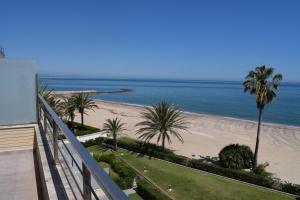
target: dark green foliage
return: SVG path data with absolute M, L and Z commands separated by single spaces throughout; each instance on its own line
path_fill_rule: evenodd
M 63 115 L 63 110 L 62 101 L 60 99 L 56 98 L 54 94 L 53 93 L 54 90 L 52 89 L 50 89 L 46 86 L 42 86 L 44 87 L 40 87 L 38 92 L 52 108 L 56 113 L 58 116 L 62 117 Z
M 300 185 L 293 184 L 288 182 L 286 182 L 282 184 L 282 191 L 289 193 L 294 194 L 300 195 Z
M 178 110 L 178 107 L 172 105 L 163 101 L 156 104 L 151 107 L 146 107 L 144 112 L 141 113 L 143 120 L 135 125 L 139 127 L 136 133 L 140 135 L 137 137 L 147 143 L 154 137 L 157 136 L 157 143 L 162 142 L 162 149 L 165 149 L 165 142 L 171 143 L 171 136 L 176 138 L 183 143 L 183 139 L 180 133 L 180 131 L 187 129 L 187 123 L 184 116 L 180 110 Z
M 113 119 L 107 119 L 105 123 L 104 122 L 103 130 L 108 132 L 113 137 L 114 143 L 114 149 L 116 152 L 117 148 L 117 139 L 121 133 L 121 132 L 125 130 L 124 125 L 126 124 L 122 123 L 121 124 L 121 119 L 117 119 L 119 118 L 117 117 Z
M 161 193 L 156 188 L 146 181 L 144 180 L 139 180 L 137 183 L 137 193 L 145 200 L 169 200 L 169 198 Z
M 100 129 L 98 129 L 98 128 L 86 125 L 81 126 L 81 124 L 76 122 L 73 122 L 73 126 L 74 128 L 73 132 L 75 136 L 81 136 L 89 134 L 95 133 L 100 131 Z M 67 126 L 71 129 L 71 124 L 68 120 L 67 122 L 65 122 Z M 65 139 L 67 138 L 63 135 L 60 135 L 60 139 Z
M 264 66 L 263 64 L 263 66 L 256 67 L 255 70 L 251 70 L 246 77 L 244 82 L 243 84 L 244 88 L 244 92 L 248 92 L 256 97 L 256 104 L 259 111 L 258 126 L 257 133 L 254 159 L 253 164 L 255 168 L 257 165 L 258 151 L 259 149 L 260 131 L 262 121 L 262 117 L 264 108 L 267 104 L 269 104 L 276 99 L 280 83 L 283 77 L 282 74 L 273 74 L 274 70 L 273 68 Z
M 83 127 L 84 123 L 84 114 L 86 114 L 86 110 L 94 110 L 94 108 L 98 108 L 98 107 L 94 100 L 93 100 L 89 94 L 80 93 L 78 94 L 73 96 L 73 102 L 76 109 L 77 109 L 81 116 L 81 124 Z
M 69 122 L 69 127 L 73 132 L 74 126 L 74 120 L 76 115 L 75 114 L 75 110 L 76 110 L 74 102 L 74 98 L 72 97 L 68 98 L 65 98 L 62 103 L 61 106 L 62 112 L 64 117 L 66 117 L 66 118 Z
M 136 193 L 131 194 L 129 196 L 129 200 L 143 200 L 142 197 L 141 197 Z
M 258 175 L 265 176 L 271 176 L 273 175 L 265 170 L 265 168 L 269 165 L 267 164 L 261 164 L 259 165 L 252 170 L 253 173 Z
M 283 78 L 282 74 L 274 74 L 274 69 L 270 67 L 266 67 L 265 65 L 257 67 L 256 66 L 255 70 L 251 70 L 247 75 L 244 82 L 243 83 L 244 88 L 244 92 L 248 92 L 256 97 L 257 108 L 261 108 L 262 109 L 264 108 L 266 104 L 271 103 L 277 96 L 278 90 L 280 83 Z
M 74 122 L 74 132 L 76 136 L 79 136 L 95 133 L 100 131 L 100 129 L 98 128 L 86 125 L 81 126 L 80 123 Z M 67 125 L 68 123 L 68 127 L 70 125 L 68 121 Z
M 102 143 L 103 139 L 99 137 L 99 138 L 89 140 L 85 142 L 80 143 L 85 147 L 89 147 L 94 145 L 98 145 Z
M 236 144 L 232 144 L 225 147 L 220 151 L 219 155 L 220 163 L 223 167 L 233 169 L 239 169 L 237 170 L 243 169 L 247 169 L 252 168 L 254 155 L 253 154 L 252 150 L 248 146 Z
M 110 153 L 111 154 L 94 154 L 94 157 L 97 162 L 103 162 L 108 163 L 111 167 L 119 176 L 120 177 L 115 177 L 114 180 L 122 189 L 127 189 L 132 187 L 134 176 L 135 178 L 135 173 L 131 168 L 127 166 L 122 162 L 116 159 L 116 157 L 114 154 Z
M 219 166 L 214 164 L 205 163 L 199 160 L 192 159 L 189 164 L 188 166 L 194 168 L 198 169 L 215 174 L 216 174 L 227 177 L 246 182 L 258 185 L 267 187 L 271 187 L 272 186 L 274 181 L 271 177 L 267 177 L 256 175 L 256 174 L 243 171 L 225 168 Z

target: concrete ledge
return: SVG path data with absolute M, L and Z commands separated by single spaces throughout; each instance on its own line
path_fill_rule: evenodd
M 62 181 L 63 177 L 61 177 L 57 170 L 56 165 L 54 165 L 54 162 L 52 158 L 51 151 L 46 138 L 46 137 L 42 135 L 45 133 L 41 133 L 38 125 L 35 125 L 35 132 L 36 130 L 35 139 L 35 149 L 38 167 L 40 183 L 41 185 L 42 195 L 42 199 L 49 200 L 73 199 L 69 197 L 71 196 L 68 197 L 67 193 L 64 188 L 66 188 L 65 187 Z

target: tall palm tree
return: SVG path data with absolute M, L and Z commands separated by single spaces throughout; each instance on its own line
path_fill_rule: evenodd
M 94 108 L 98 108 L 98 107 L 95 103 L 93 99 L 91 98 L 89 94 L 88 94 L 81 93 L 74 96 L 74 100 L 75 106 L 78 111 L 81 115 L 81 125 L 83 128 L 84 120 L 84 114 L 86 114 L 85 110 L 94 110 Z
M 66 115 L 67 120 L 70 121 L 70 126 L 72 127 L 70 127 L 73 132 L 74 128 L 74 124 L 75 114 L 76 109 L 74 99 L 75 99 L 73 95 L 72 97 L 64 99 L 63 104 L 62 102 L 63 113 L 65 117 Z
M 163 152 L 165 149 L 165 141 L 167 140 L 170 145 L 171 141 L 171 136 L 175 136 L 177 139 L 183 143 L 183 139 L 179 132 L 181 130 L 187 130 L 187 123 L 181 111 L 178 110 L 178 108 L 168 103 L 163 101 L 154 105 L 150 108 L 148 106 L 142 114 L 143 121 L 135 125 L 141 128 L 139 128 L 136 133 L 141 135 L 137 138 L 144 140 L 144 142 L 148 142 L 155 136 L 157 136 L 157 144 L 162 140 L 162 146 Z
M 254 167 L 258 166 L 257 165 L 258 150 L 259 146 L 260 130 L 262 120 L 262 116 L 265 105 L 271 103 L 277 96 L 277 95 L 279 84 L 282 79 L 282 75 L 280 74 L 273 74 L 274 70 L 273 68 L 267 67 L 264 65 L 262 66 L 256 67 L 254 71 L 250 71 L 246 77 L 244 82 L 243 84 L 244 88 L 244 92 L 249 92 L 256 97 L 256 101 L 257 109 L 259 110 L 258 123 L 256 142 L 254 158 Z
M 112 134 L 114 142 L 114 149 L 116 152 L 117 148 L 117 138 L 121 132 L 125 130 L 124 126 L 125 124 L 120 122 L 122 121 L 116 117 L 117 118 L 115 118 L 111 120 L 112 119 L 107 119 L 105 123 L 104 124 L 103 130 L 104 130 L 110 133 L 111 134 Z

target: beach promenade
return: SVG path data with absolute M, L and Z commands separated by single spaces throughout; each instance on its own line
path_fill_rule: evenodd
M 249 145 L 253 150 L 254 148 L 256 135 L 257 123 L 252 121 L 215 116 L 190 113 L 185 113 L 186 119 L 190 123 L 188 131 L 182 133 L 184 143 L 182 144 L 178 141 L 174 139 L 168 147 L 175 150 L 177 154 L 181 154 L 190 157 L 194 155 L 208 156 L 215 157 L 224 146 L 229 144 L 236 143 Z M 263 163 L 267 162 L 271 165 L 266 169 L 273 173 L 278 177 L 284 180 L 299 184 L 300 182 L 300 175 L 299 171 L 300 167 L 300 127 L 297 127 L 264 123 L 262 127 L 260 149 L 258 162 Z M 141 121 L 140 114 L 143 110 L 142 106 L 123 104 L 97 100 L 99 108 L 94 111 L 89 111 L 85 117 L 85 123 L 102 129 L 103 124 L 106 119 L 118 116 L 124 122 L 127 130 L 124 132 L 128 137 L 137 138 L 135 124 Z M 80 121 L 78 114 L 75 121 Z M 152 142 L 156 142 L 155 138 Z

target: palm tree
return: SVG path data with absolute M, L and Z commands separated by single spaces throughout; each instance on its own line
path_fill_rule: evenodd
M 55 103 L 55 98 L 53 94 L 53 89 L 49 89 L 48 86 L 43 86 L 39 88 L 39 93 L 48 103 L 51 107 L 54 107 L 56 102 Z
M 49 104 L 57 114 L 58 116 L 62 118 L 64 115 L 63 101 L 60 100 L 62 99 L 54 98 L 52 102 L 51 100 L 51 104 Z
M 277 96 L 278 89 L 280 81 L 282 80 L 282 76 L 281 74 L 277 74 L 273 75 L 274 69 L 272 68 L 267 67 L 263 65 L 264 66 L 256 67 L 254 71 L 250 71 L 246 77 L 245 80 L 243 84 L 244 88 L 244 92 L 249 92 L 256 97 L 256 102 L 257 108 L 259 111 L 258 124 L 256 142 L 254 158 L 254 169 L 257 165 L 257 161 L 259 144 L 260 133 L 260 129 L 262 120 L 262 116 L 263 110 L 266 104 L 271 103 Z
M 49 89 L 47 86 L 43 86 L 39 88 L 39 93 L 47 102 L 60 117 L 64 116 L 63 115 L 63 105 L 62 107 L 63 102 L 61 102 L 61 100 L 57 98 L 53 95 L 53 89 Z
M 74 124 L 75 114 L 76 109 L 74 99 L 75 99 L 73 95 L 72 97 L 65 99 L 64 100 L 62 104 L 63 112 L 63 113 L 66 117 L 69 122 L 70 120 L 70 127 L 73 132 L 74 128 Z
M 74 100 L 75 106 L 78 111 L 81 115 L 81 125 L 83 128 L 84 120 L 84 114 L 86 114 L 85 110 L 94 110 L 94 108 L 98 108 L 98 107 L 95 103 L 93 99 L 91 98 L 89 94 L 85 94 L 81 93 L 79 94 L 74 96 Z
M 116 117 L 117 118 L 115 118 L 111 120 L 112 119 L 107 119 L 105 123 L 104 124 L 103 130 L 109 132 L 111 134 L 112 134 L 114 142 L 114 149 L 116 152 L 117 148 L 117 137 L 119 136 L 120 132 L 125 130 L 124 126 L 125 124 L 120 122 L 122 121 Z
M 162 146 L 163 152 L 165 149 L 165 143 L 166 139 L 170 145 L 171 141 L 171 136 L 175 136 L 177 139 L 183 143 L 183 139 L 178 130 L 187 130 L 187 123 L 184 118 L 181 111 L 178 110 L 178 108 L 168 103 L 163 101 L 154 105 L 150 109 L 149 107 L 145 108 L 145 112 L 142 113 L 142 118 L 145 120 L 135 125 L 141 127 L 137 130 L 137 134 L 141 135 L 137 138 L 144 140 L 144 142 L 148 142 L 155 136 L 157 136 L 157 144 L 162 140 Z

